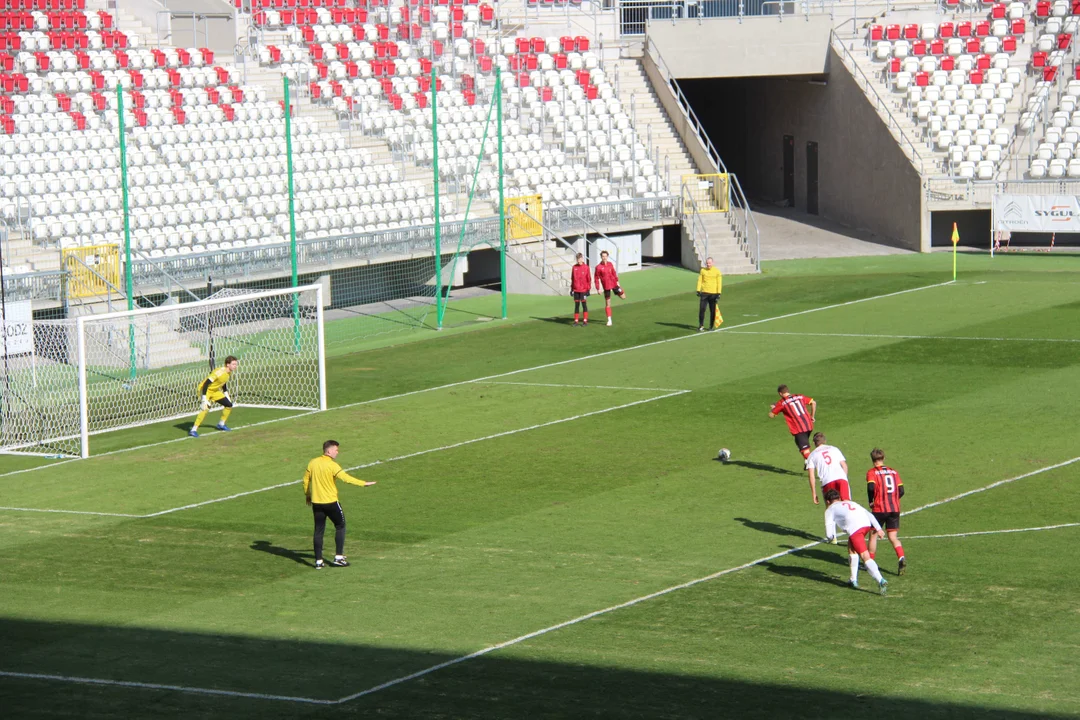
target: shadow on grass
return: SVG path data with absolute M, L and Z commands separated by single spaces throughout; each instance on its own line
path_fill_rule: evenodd
M 279 557 L 285 558 L 302 565 L 309 567 L 314 567 L 314 552 L 302 552 L 287 548 L 273 545 L 270 540 L 255 540 L 250 547 L 251 549 Z
M 832 551 L 814 548 L 808 548 L 803 550 L 798 550 L 792 553 L 792 556 L 802 557 L 819 561 L 845 566 L 849 565 L 846 552 Z
M 569 325 L 573 324 L 573 318 L 571 317 L 554 316 L 550 317 L 530 316 L 530 319 L 556 324 Z
M 699 327 L 689 324 L 683 323 L 661 322 L 656 322 L 657 325 L 682 329 L 696 331 Z
M 847 584 L 845 581 L 816 569 L 799 566 L 785 565 L 780 565 L 770 562 L 764 562 L 761 566 L 776 574 L 788 577 L 797 577 L 846 588 Z
M 749 469 L 791 476 L 801 477 L 804 475 L 798 472 L 770 464 L 751 461 L 739 460 L 730 460 L 723 464 L 737 466 Z
M 333 701 L 460 657 L 453 653 L 351 644 L 345 634 L 324 642 L 182 632 L 129 627 L 31 621 L 0 618 L 0 637 L 4 637 L 3 671 L 42 675 L 50 677 L 0 676 L 0 694 L 7 717 L 93 717 L 216 718 L 273 720 L 279 718 L 425 718 L 764 718 L 917 717 L 921 720 L 1018 720 L 1052 715 L 847 691 L 842 677 L 803 687 L 706 676 L 701 657 L 684 658 L 696 668 L 694 675 L 582 664 L 592 655 L 585 648 L 580 658 L 564 662 L 529 660 L 496 651 L 347 702 Z M 306 628 L 335 631 L 346 627 L 347 611 L 334 595 L 323 592 L 321 609 L 305 605 L 279 608 L 295 616 L 298 635 Z M 771 571 L 843 586 L 844 582 L 800 568 L 771 565 Z M 222 692 L 272 694 L 275 698 L 218 694 Z M 94 678 L 130 684 L 122 686 L 86 682 Z M 311 574 L 312 582 L 323 583 L 331 576 Z M 723 667 L 724 658 L 710 658 Z
M 822 538 L 804 530 L 789 527 L 766 521 L 755 521 L 747 518 L 739 517 L 734 518 L 734 520 L 741 523 L 748 528 L 777 535 L 783 536 L 796 537 L 812 541 L 819 540 Z

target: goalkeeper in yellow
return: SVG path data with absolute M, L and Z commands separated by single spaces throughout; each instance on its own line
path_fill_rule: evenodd
M 344 554 L 345 529 L 345 519 L 338 498 L 336 480 L 364 487 L 376 484 L 357 479 L 347 474 L 336 461 L 339 450 L 339 443 L 334 440 L 328 440 L 323 443 L 323 455 L 310 461 L 303 477 L 303 487 L 307 504 L 312 507 L 314 518 L 314 533 L 313 542 L 316 561 L 315 569 L 325 568 L 323 557 L 323 540 L 327 517 L 331 520 L 335 527 L 335 556 L 331 564 L 338 567 L 347 567 L 349 564 Z
M 222 407 L 222 416 L 216 428 L 222 431 L 231 431 L 226 422 L 235 405 L 228 395 L 227 383 L 238 366 L 238 359 L 231 355 L 226 357 L 224 365 L 213 370 L 198 386 L 201 402 L 200 410 L 188 434 L 192 437 L 199 437 L 198 429 L 210 410 L 212 404 L 216 403 Z

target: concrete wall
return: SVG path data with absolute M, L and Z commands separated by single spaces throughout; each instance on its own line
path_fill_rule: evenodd
M 236 44 L 237 31 L 233 6 L 222 0 L 169 0 L 168 6 L 171 11 L 180 12 L 195 12 L 196 19 L 193 26 L 192 17 L 173 17 L 171 21 L 171 39 L 163 38 L 163 42 L 179 47 L 208 47 L 219 54 L 233 55 Z M 204 16 L 205 20 L 198 17 Z
M 741 23 L 729 18 L 704 18 L 699 23 L 689 22 L 670 23 L 657 20 L 649 24 L 648 33 L 672 73 L 679 79 L 691 78 L 736 77 L 821 74 L 825 69 L 831 26 L 829 16 L 821 15 L 780 20 L 775 16 L 745 17 Z
M 924 218 L 920 177 L 838 57 L 830 50 L 827 83 L 805 77 L 780 77 L 681 82 L 682 86 L 730 171 L 737 173 L 749 198 L 761 202 L 781 203 L 784 197 L 783 136 L 794 136 L 795 209 L 806 211 L 807 175 L 807 142 L 818 142 L 819 215 L 853 228 L 868 230 L 878 235 L 883 242 L 914 250 L 920 250 Z

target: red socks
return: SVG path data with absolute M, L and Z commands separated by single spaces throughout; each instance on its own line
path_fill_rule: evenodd
M 870 553 L 870 558 L 871 560 L 875 560 L 876 553 Z
M 583 314 L 583 318 L 584 322 L 587 322 L 588 320 L 588 311 L 584 311 Z
M 574 321 L 576 324 L 579 320 L 579 313 L 575 312 L 574 315 Z
M 806 459 L 808 458 L 811 453 L 811 451 L 807 448 L 801 450 L 802 456 Z
M 904 551 L 901 545 L 897 545 L 893 548 L 896 552 L 898 559 L 904 558 Z
M 610 318 L 612 313 L 611 314 L 611 309 L 609 306 L 605 308 L 606 314 L 607 317 Z

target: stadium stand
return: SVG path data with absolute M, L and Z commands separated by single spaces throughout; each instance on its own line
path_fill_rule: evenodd
M 58 271 L 60 249 L 122 242 L 124 230 L 120 184 L 116 85 L 123 87 L 124 121 L 129 129 L 128 152 L 131 245 L 144 258 L 168 258 L 281 244 L 288 238 L 282 75 L 290 78 L 297 91 L 293 127 L 297 236 L 302 240 L 369 233 L 431 223 L 434 217 L 430 103 L 437 90 L 441 109 L 440 171 L 443 182 L 457 190 L 474 167 L 497 67 L 506 83 L 506 196 L 538 194 L 555 207 L 678 196 L 683 176 L 696 170 L 656 103 L 641 105 L 647 122 L 635 124 L 636 103 L 627 104 L 619 82 L 643 83 L 631 60 L 614 66 L 587 34 L 536 36 L 493 3 L 470 0 L 236 0 L 239 21 L 250 24 L 252 42 L 230 59 L 203 47 L 162 47 L 147 29 L 105 8 L 98 0 L 21 0 L 0 0 L 0 216 L 9 234 L 5 266 L 18 274 Z M 497 177 L 485 168 L 471 214 L 480 217 L 496 213 Z M 717 228 L 713 240 L 731 240 L 730 271 L 754 271 L 754 261 L 729 228 Z M 533 11 L 581 12 L 581 3 L 531 3 Z M 430 86 L 431 65 L 440 69 L 437 89 Z M 455 203 L 446 217 L 460 217 Z

